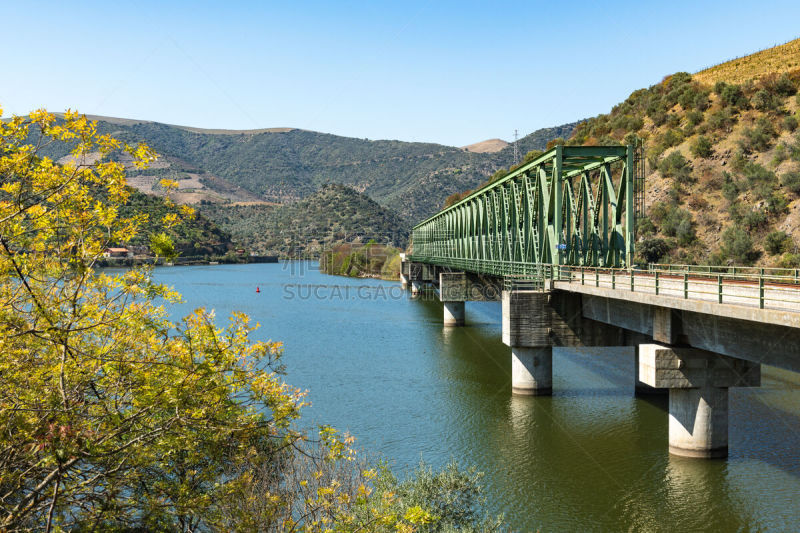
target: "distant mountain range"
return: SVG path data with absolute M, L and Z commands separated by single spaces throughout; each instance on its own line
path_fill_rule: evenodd
M 169 177 L 178 181 L 181 187 L 176 200 L 188 203 L 260 203 L 286 204 L 299 201 L 331 183 L 346 185 L 395 211 L 409 224 L 423 219 L 438 210 L 448 195 L 479 184 L 499 168 L 513 164 L 514 151 L 512 146 L 498 139 L 463 148 L 435 144 L 384 140 L 371 141 L 291 128 L 274 128 L 255 130 L 209 130 L 130 119 L 90 116 L 98 121 L 99 129 L 127 142 L 146 142 L 163 157 L 147 171 L 129 171 L 130 184 L 144 192 L 158 194 L 158 178 Z M 543 148 L 554 137 L 569 137 L 577 122 L 535 131 L 517 142 L 520 157 L 530 150 Z

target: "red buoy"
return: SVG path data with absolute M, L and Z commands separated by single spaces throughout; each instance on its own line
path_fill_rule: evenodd
M 260 293 L 260 290 L 258 286 L 257 285 L 256 292 L 256 293 Z

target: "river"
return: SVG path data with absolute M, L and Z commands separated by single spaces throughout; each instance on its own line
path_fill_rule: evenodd
M 422 459 L 436 467 L 454 459 L 483 471 L 490 512 L 503 514 L 514 531 L 676 531 L 797 530 L 800 518 L 800 375 L 764 366 L 761 388 L 730 390 L 730 457 L 726 460 L 698 460 L 668 455 L 666 397 L 642 399 L 633 396 L 633 349 L 555 349 L 552 397 L 528 398 L 510 395 L 510 349 L 501 343 L 500 303 L 467 303 L 467 327 L 443 329 L 441 303 L 412 299 L 397 283 L 326 276 L 318 271 L 314 262 L 157 268 L 155 278 L 181 291 L 186 301 L 170 310 L 176 318 L 199 306 L 215 309 L 220 323 L 234 310 L 245 312 L 262 325 L 255 338 L 284 341 L 288 383 L 309 390 L 313 405 L 304 411 L 305 423 L 327 423 L 356 435 L 358 448 L 386 457 L 398 472 L 410 470 Z

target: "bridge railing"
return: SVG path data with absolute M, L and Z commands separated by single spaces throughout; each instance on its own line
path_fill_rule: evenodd
M 672 272 L 685 272 L 698 275 L 707 274 L 714 275 L 718 274 L 735 276 L 744 279 L 756 279 L 760 277 L 773 278 L 777 280 L 783 280 L 790 278 L 796 281 L 800 281 L 800 268 L 759 267 L 737 266 L 703 265 L 671 264 L 650 263 L 646 266 L 649 271 Z
M 728 272 L 715 271 L 715 267 L 701 267 L 689 265 L 680 270 L 674 265 L 648 265 L 647 270 L 575 266 L 560 266 L 555 269 L 553 280 L 616 290 L 650 294 L 669 297 L 757 307 L 763 309 L 773 309 L 800 312 L 800 271 L 793 269 L 762 269 L 756 268 L 742 272 L 737 269 L 735 274 L 730 266 Z M 663 266 L 672 268 L 658 268 Z

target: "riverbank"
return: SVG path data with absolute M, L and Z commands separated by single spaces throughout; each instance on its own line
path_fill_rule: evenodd
M 320 258 L 320 271 L 326 274 L 357 278 L 367 278 L 394 281 L 399 280 L 401 264 L 400 256 L 401 250 L 391 246 L 379 245 L 372 241 L 365 244 L 343 244 L 323 253 Z
M 222 256 L 182 256 L 172 259 L 166 259 L 162 257 L 143 256 L 125 257 L 112 257 L 102 258 L 97 261 L 97 266 L 102 267 L 127 267 L 143 265 L 166 266 L 214 265 L 223 264 L 279 263 L 278 256 L 230 255 Z

